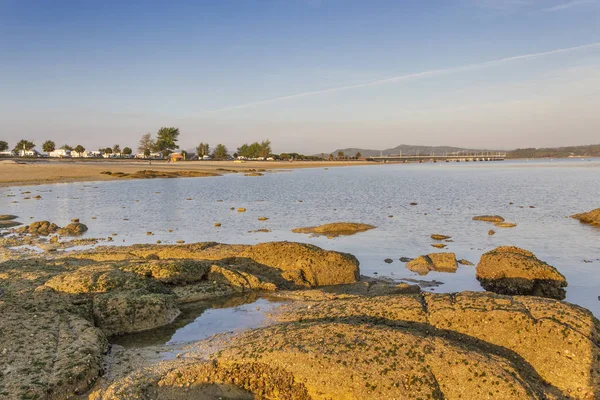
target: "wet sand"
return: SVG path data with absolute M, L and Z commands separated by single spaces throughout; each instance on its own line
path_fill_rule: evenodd
M 0 160 L 0 187 L 31 185 L 88 181 L 102 181 L 124 179 L 117 176 L 101 174 L 102 171 L 121 172 L 130 174 L 143 170 L 152 170 L 162 172 L 176 172 L 192 171 L 197 175 L 215 176 L 228 173 L 245 172 L 250 169 L 263 169 L 269 171 L 304 168 L 332 167 L 366 165 L 374 165 L 378 163 L 363 161 L 349 161 L 345 162 L 329 161 L 307 161 L 285 162 L 281 161 L 261 162 L 250 161 L 243 163 L 238 163 L 231 161 L 195 161 L 172 163 L 164 161 L 156 161 L 120 160 L 25 160 Z

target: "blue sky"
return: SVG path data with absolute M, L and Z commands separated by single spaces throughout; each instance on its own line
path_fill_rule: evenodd
M 532 0 L 356 1 L 352 0 L 174 1 L 57 1 L 0 0 L 0 139 L 12 143 L 26 137 L 40 145 L 46 139 L 94 149 L 117 143 L 135 147 L 140 136 L 164 126 L 180 127 L 182 147 L 189 148 L 202 141 L 234 148 L 244 142 L 270 138 L 276 151 L 322 152 L 348 146 L 378 148 L 393 147 L 401 143 L 499 148 L 600 143 L 600 0 Z

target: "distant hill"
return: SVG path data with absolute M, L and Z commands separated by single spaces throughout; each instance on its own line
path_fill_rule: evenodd
M 498 151 L 496 150 L 470 149 L 457 147 L 445 146 L 422 146 L 402 144 L 393 148 L 381 150 L 376 150 L 356 148 L 352 148 L 338 149 L 333 152 L 325 154 L 333 154 L 335 157 L 341 151 L 347 156 L 354 156 L 358 151 L 362 157 L 372 157 L 381 155 L 385 156 L 403 154 L 407 155 L 424 154 L 430 154 L 434 152 L 440 155 L 446 153 L 465 151 L 469 151 L 473 152 L 480 151 Z
M 600 144 L 595 145 L 573 146 L 569 147 L 549 148 L 530 148 L 518 149 L 507 152 L 507 158 L 563 158 L 571 156 L 596 157 L 600 157 Z

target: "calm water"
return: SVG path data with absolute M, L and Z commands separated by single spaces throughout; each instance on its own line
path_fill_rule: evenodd
M 105 237 L 117 232 L 114 244 L 153 243 L 160 239 L 163 243 L 211 241 L 248 244 L 277 240 L 303 241 L 329 249 L 353 253 L 360 260 L 362 274 L 384 276 L 396 279 L 411 278 L 437 280 L 445 283 L 431 290 L 442 292 L 482 289 L 475 278 L 475 267 L 460 266 L 456 274 L 432 273 L 423 278 L 407 270 L 397 259 L 441 251 L 430 247 L 432 233 L 451 235 L 453 242 L 445 249 L 477 264 L 482 253 L 501 245 L 515 245 L 532 251 L 541 259 L 556 267 L 568 279 L 567 301 L 582 305 L 600 316 L 600 229 L 582 224 L 566 216 L 600 207 L 600 161 L 561 160 L 541 162 L 451 163 L 371 166 L 300 170 L 268 174 L 262 177 L 227 176 L 210 178 L 173 179 L 61 184 L 0 189 L 0 213 L 19 214 L 21 223 L 45 218 L 63 226 L 76 216 L 89 226 L 88 237 Z M 316 238 L 289 232 L 293 228 L 336 221 L 351 221 L 373 224 L 379 228 L 358 235 L 334 239 Z M 498 214 L 519 225 L 515 228 L 505 229 L 470 219 L 479 214 Z M 272 232 L 248 233 L 265 227 Z M 38 194 L 42 196 L 41 200 L 23 200 Z M 239 213 L 231 208 L 245 207 L 247 212 Z M 269 217 L 268 222 L 257 221 L 260 216 Z M 390 265 L 383 262 L 387 257 L 395 260 Z M 490 229 L 496 230 L 496 236 L 487 236 Z M 215 229 L 214 222 L 220 222 L 223 226 Z

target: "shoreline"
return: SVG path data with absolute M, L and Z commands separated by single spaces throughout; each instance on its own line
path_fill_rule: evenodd
M 34 186 L 48 184 L 107 181 L 115 180 L 138 179 L 134 177 L 122 177 L 101 173 L 105 171 L 133 174 L 139 171 L 148 170 L 178 174 L 179 172 L 184 177 L 190 171 L 198 177 L 220 176 L 224 174 L 246 172 L 259 169 L 271 172 L 286 170 L 310 168 L 320 168 L 373 165 L 381 165 L 381 163 L 365 161 L 299 161 L 293 162 L 271 161 L 250 161 L 242 163 L 236 163 L 232 161 L 190 161 L 175 163 L 169 163 L 165 161 L 155 161 L 151 163 L 146 161 L 118 160 L 103 161 L 63 160 L 28 160 L 20 162 L 20 160 L 13 163 L 0 163 L 0 187 Z

